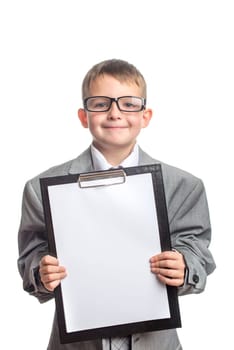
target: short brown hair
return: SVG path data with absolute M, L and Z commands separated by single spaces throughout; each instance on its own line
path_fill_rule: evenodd
M 84 78 L 82 85 L 82 96 L 83 100 L 89 96 L 89 92 L 91 84 L 97 78 L 105 74 L 109 75 L 115 78 L 121 82 L 125 82 L 134 83 L 142 89 L 142 97 L 146 98 L 146 83 L 144 77 L 136 67 L 126 61 L 118 59 L 109 59 L 111 60 L 106 60 L 99 63 L 95 65 L 89 70 Z

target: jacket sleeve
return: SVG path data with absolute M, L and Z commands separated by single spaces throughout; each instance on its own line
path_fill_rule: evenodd
M 207 200 L 204 186 L 201 180 L 193 177 L 191 181 L 188 179 L 180 184 L 176 190 L 177 194 L 177 204 L 172 211 L 172 215 L 170 219 L 170 226 L 172 243 L 172 247 L 182 253 L 184 257 L 186 265 L 186 269 L 185 282 L 183 286 L 179 288 L 179 295 L 194 293 L 199 293 L 204 290 L 206 283 L 207 275 L 211 273 L 215 268 L 215 263 L 209 248 L 211 237 L 211 228 Z
M 39 190 L 39 179 L 35 181 L 30 181 L 26 184 L 23 195 L 21 221 L 18 236 L 18 245 L 19 249 L 18 268 L 23 281 L 23 287 L 25 291 L 34 296 L 42 303 L 52 298 L 54 294 L 45 289 L 40 281 L 39 274 L 39 264 L 41 257 L 49 253 L 48 252 L 47 233 L 45 227 L 43 209 Z

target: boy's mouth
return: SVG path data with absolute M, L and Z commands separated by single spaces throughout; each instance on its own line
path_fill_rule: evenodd
M 103 128 L 108 129 L 125 129 L 128 127 L 126 126 L 120 126 L 114 125 L 116 126 L 112 125 L 108 125 L 110 126 L 103 126 Z

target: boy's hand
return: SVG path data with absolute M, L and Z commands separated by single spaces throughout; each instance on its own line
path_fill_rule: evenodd
M 150 260 L 150 264 L 151 272 L 157 275 L 160 281 L 165 284 L 178 287 L 184 284 L 185 269 L 186 267 L 183 255 L 176 251 L 166 251 L 154 256 Z
M 58 259 L 52 256 L 48 255 L 46 255 L 41 259 L 39 269 L 40 278 L 45 288 L 50 291 L 54 291 L 54 290 L 60 283 L 62 279 L 66 277 L 66 272 L 65 267 L 59 265 Z

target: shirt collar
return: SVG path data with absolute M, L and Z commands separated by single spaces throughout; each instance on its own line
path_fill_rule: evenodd
M 107 162 L 107 161 L 101 152 L 92 144 L 91 145 L 91 152 L 94 169 L 95 171 L 106 170 L 112 168 L 113 168 L 113 166 Z M 139 147 L 136 143 L 132 151 L 128 157 L 121 162 L 118 166 L 124 167 L 128 167 L 137 166 L 139 162 Z

